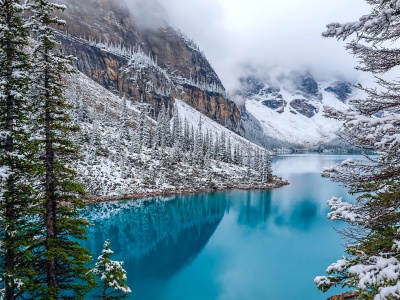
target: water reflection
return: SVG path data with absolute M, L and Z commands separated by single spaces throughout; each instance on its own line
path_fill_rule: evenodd
M 130 282 L 136 285 L 140 282 L 153 280 L 166 281 L 184 267 L 192 262 L 205 246 L 223 218 L 228 203 L 226 199 L 220 197 L 217 201 L 209 195 L 205 194 L 194 197 L 190 196 L 177 196 L 168 200 L 160 198 L 149 201 L 103 203 L 91 206 L 85 213 L 86 216 L 93 225 L 89 230 L 90 239 L 86 246 L 94 253 L 99 253 L 105 239 L 111 239 L 112 248 L 116 254 L 115 259 L 124 260 L 126 269 L 129 273 Z
M 205 300 L 224 299 L 235 300 L 288 299 L 324 299 L 313 284 L 314 275 L 324 274 L 325 267 L 342 254 L 340 239 L 326 218 L 327 209 L 326 200 L 334 195 L 347 197 L 346 192 L 335 184 L 319 176 L 322 169 L 338 163 L 345 157 L 335 156 L 286 156 L 273 159 L 274 172 L 292 182 L 289 186 L 270 191 L 233 191 L 162 198 L 144 201 L 104 203 L 89 207 L 84 213 L 94 225 L 89 230 L 90 239 L 86 246 L 98 257 L 104 240 L 110 238 L 116 254 L 115 259 L 124 261 L 130 285 L 134 291 L 134 298 L 140 300 Z M 297 279 L 291 282 L 291 289 L 287 290 L 287 280 L 293 276 Z
M 230 200 L 233 201 L 237 198 L 237 193 L 244 194 L 243 197 L 245 200 L 241 203 L 240 207 L 237 208 L 239 212 L 238 219 L 238 224 L 246 225 L 252 228 L 255 228 L 260 225 L 260 223 L 266 222 L 269 218 L 271 213 L 271 191 L 249 191 L 243 192 L 237 191 Z M 234 205 L 235 203 L 231 204 Z

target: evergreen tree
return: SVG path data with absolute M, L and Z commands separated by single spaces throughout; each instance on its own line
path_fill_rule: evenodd
M 226 161 L 229 163 L 233 162 L 232 161 L 232 149 L 230 137 L 228 137 L 228 139 L 226 149 Z
M 189 124 L 185 115 L 184 124 L 183 142 L 183 146 L 185 151 L 189 151 L 190 147 L 190 131 Z
M 193 152 L 195 143 L 195 139 L 194 130 L 193 124 L 191 127 L 190 134 L 190 147 L 189 151 Z
M 108 100 L 104 105 L 104 111 L 103 118 L 102 122 L 104 127 L 107 128 L 111 126 L 111 121 L 109 109 L 109 105 Z
M 225 132 L 222 131 L 220 137 L 218 141 L 219 142 L 217 155 L 217 159 L 220 161 L 226 161 L 226 137 Z
M 124 141 L 129 141 L 130 139 L 130 137 L 128 125 L 129 119 L 127 113 L 128 112 L 127 103 L 126 97 L 124 95 L 123 100 L 122 107 L 120 117 L 120 138 Z
M 102 290 L 101 294 L 96 295 L 96 298 L 99 298 L 103 300 L 121 299 L 126 297 L 132 292 L 128 286 L 124 283 L 127 281 L 126 272 L 123 268 L 123 262 L 115 261 L 111 260 L 111 258 L 114 253 L 110 248 L 110 243 L 107 239 L 103 246 L 102 254 L 98 258 L 98 260 L 95 265 L 95 268 L 90 271 L 95 275 L 101 278 L 102 284 Z
M 262 177 L 262 181 L 270 182 L 274 179 L 273 178 L 271 163 L 271 157 L 270 152 L 269 154 L 267 150 L 264 150 L 264 152 L 262 156 L 261 171 Z
M 82 92 L 80 104 L 78 114 L 78 118 L 80 122 L 84 122 L 85 123 L 90 122 L 90 113 L 86 98 L 84 90 L 82 90 Z
M 377 158 L 367 156 L 367 161 L 347 160 L 340 165 L 325 171 L 323 175 L 343 184 L 349 189 L 349 193 L 358 195 L 356 201 L 348 203 L 339 198 L 332 198 L 328 203 L 331 209 L 328 217 L 332 220 L 343 220 L 349 223 L 349 228 L 341 232 L 346 238 L 346 256 L 331 265 L 327 270 L 328 276 L 320 276 L 315 279 L 318 288 L 325 291 L 334 286 L 339 285 L 358 288 L 361 293 L 361 299 L 398 299 L 400 295 L 400 226 L 399 198 L 400 172 L 400 144 L 399 135 L 400 81 L 389 81 L 376 77 L 379 88 L 366 88 L 357 86 L 367 94 L 367 99 L 351 101 L 352 106 L 349 111 L 337 111 L 329 108 L 326 113 L 331 117 L 344 121 L 342 137 L 353 145 L 365 150 L 372 150 L 379 154 Z M 400 6 L 398 1 L 390 0 L 367 1 L 372 7 L 371 13 L 363 16 L 357 21 L 343 24 L 330 23 L 322 36 L 343 39 L 351 39 L 347 44 L 347 49 L 360 60 L 360 64 L 357 69 L 364 71 L 383 74 L 400 64 L 398 57 L 399 51 L 397 41 L 400 36 L 399 27 Z
M 84 193 L 82 186 L 75 181 L 75 172 L 68 166 L 77 152 L 77 148 L 72 141 L 72 136 L 79 129 L 71 125 L 69 114 L 70 107 L 64 97 L 64 87 L 65 75 L 71 72 L 70 60 L 61 53 L 57 48 L 58 43 L 51 26 L 64 25 L 64 21 L 60 20 L 52 15 L 55 10 L 64 10 L 66 6 L 50 3 L 45 0 L 37 0 L 30 3 L 31 16 L 30 21 L 36 42 L 33 54 L 35 61 L 35 74 L 34 95 L 37 100 L 38 120 L 38 133 L 42 138 L 42 153 L 44 173 L 41 179 L 43 187 L 43 198 L 45 211 L 42 216 L 43 232 L 43 242 L 36 252 L 38 258 L 41 262 L 37 264 L 37 271 L 39 275 L 34 279 L 42 285 L 33 291 L 33 296 L 48 299 L 83 299 L 84 295 L 91 287 L 92 279 L 86 266 L 90 259 L 90 253 L 79 245 L 79 240 L 86 238 L 85 232 L 88 222 L 80 217 L 78 210 L 83 204 L 81 197 Z
M 165 143 L 163 135 L 164 118 L 165 114 L 165 107 L 166 106 L 162 105 L 161 109 L 157 117 L 157 125 L 155 131 L 154 138 L 154 142 L 157 147 L 163 145 L 161 144 Z
M 29 34 L 25 20 L 22 16 L 24 9 L 17 0 L 0 0 L 0 140 L 0 278 L 1 292 L 4 299 L 14 299 L 21 296 L 24 291 L 34 287 L 32 279 L 35 274 L 32 261 L 32 253 L 27 249 L 36 243 L 34 238 L 39 229 L 35 220 L 41 209 L 37 197 L 38 192 L 34 185 L 37 173 L 40 168 L 36 159 L 37 146 L 31 137 L 32 127 L 30 121 L 34 112 L 30 98 L 29 88 L 31 84 L 30 72 L 32 71 L 32 60 L 27 50 Z
M 253 169 L 258 172 L 262 171 L 261 170 L 261 162 L 260 153 L 259 149 L 256 149 L 255 152 L 254 158 Z
M 180 119 L 177 107 L 175 105 L 173 117 L 172 135 L 173 142 L 174 142 L 179 138 L 180 130 Z
M 100 129 L 100 125 L 96 117 L 95 116 L 93 123 L 93 127 L 92 138 L 93 146 L 95 150 L 95 152 L 97 155 L 101 147 L 101 138 Z
M 201 165 L 203 162 L 203 143 L 202 126 L 202 122 L 201 117 L 200 117 L 197 130 L 196 129 L 196 134 L 194 138 L 195 138 L 194 143 L 194 155 L 196 162 L 197 163 Z
M 143 122 L 143 123 L 142 142 L 144 147 L 149 148 L 151 147 L 152 143 L 152 132 L 150 123 L 148 119 L 147 114 L 145 114 Z

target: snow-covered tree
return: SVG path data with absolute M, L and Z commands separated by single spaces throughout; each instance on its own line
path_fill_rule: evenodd
M 314 280 L 318 287 L 324 291 L 337 284 L 358 288 L 365 299 L 400 299 L 400 220 L 399 201 L 400 193 L 398 188 L 400 184 L 400 114 L 400 80 L 389 81 L 375 76 L 379 88 L 358 87 L 367 94 L 367 99 L 351 101 L 352 108 L 347 111 L 338 111 L 332 108 L 326 108 L 327 116 L 344 121 L 341 137 L 356 146 L 379 153 L 378 157 L 367 157 L 366 161 L 346 160 L 340 165 L 324 171 L 323 175 L 343 184 L 348 188 L 350 194 L 357 194 L 357 201 L 349 203 L 337 198 L 332 198 L 328 203 L 331 209 L 328 217 L 332 220 L 343 220 L 349 223 L 349 228 L 341 232 L 347 238 L 346 251 L 347 255 L 330 266 L 327 270 L 328 276 L 319 276 Z M 372 7 L 372 11 L 355 22 L 329 24 L 323 36 L 346 40 L 350 39 L 346 48 L 359 59 L 360 64 L 356 69 L 382 75 L 400 64 L 399 56 L 400 52 L 397 41 L 400 36 L 400 5 L 398 0 L 367 0 Z
M 53 26 L 62 26 L 65 22 L 54 15 L 54 11 L 66 9 L 64 5 L 51 3 L 46 0 L 36 0 L 28 2 L 30 11 L 29 21 L 35 41 L 35 46 L 33 51 L 34 63 L 34 83 L 31 87 L 36 103 L 37 112 L 35 118 L 37 125 L 36 135 L 38 136 L 43 170 L 39 179 L 44 211 L 41 217 L 42 229 L 41 235 L 36 238 L 41 241 L 40 247 L 34 251 L 38 276 L 34 278 L 40 286 L 34 290 L 31 298 L 60 299 L 67 295 L 78 299 L 82 299 L 91 286 L 92 281 L 86 266 L 90 259 L 90 254 L 87 249 L 80 246 L 79 240 L 84 238 L 88 222 L 80 216 L 78 209 L 83 205 L 82 196 L 84 192 L 83 188 L 76 180 L 76 172 L 70 167 L 72 162 L 76 157 L 78 150 L 71 137 L 80 129 L 73 125 L 70 118 L 71 107 L 65 97 L 65 88 L 66 74 L 71 73 L 71 59 L 65 56 L 58 48 L 58 41 L 55 35 Z
M 35 184 L 40 167 L 37 158 L 37 145 L 31 134 L 33 130 L 30 120 L 34 112 L 30 91 L 32 66 L 32 59 L 28 50 L 29 36 L 27 20 L 23 16 L 26 7 L 20 4 L 19 0 L 0 0 L 0 246 L 0 291 L 2 299 L 15 299 L 21 296 L 24 290 L 34 287 L 32 278 L 35 273 L 28 248 L 35 244 L 35 237 L 38 227 L 34 221 L 42 211 L 37 198 L 38 193 Z
M 110 248 L 110 243 L 108 239 L 103 246 L 102 254 L 99 256 L 94 268 L 91 271 L 94 275 L 100 277 L 102 291 L 96 294 L 96 298 L 99 298 L 103 300 L 122 299 L 129 295 L 132 291 L 126 284 L 127 279 L 126 272 L 123 268 L 123 262 L 110 260 L 114 252 Z
M 123 102 L 121 111 L 120 116 L 120 138 L 123 140 L 129 141 L 130 139 L 129 129 L 129 125 L 128 123 L 129 121 L 127 113 L 127 101 L 125 96 L 123 96 Z

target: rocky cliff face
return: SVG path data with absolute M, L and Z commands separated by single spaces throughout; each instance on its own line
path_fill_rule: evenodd
M 59 34 L 63 49 L 68 54 L 74 55 L 77 59 L 75 64 L 79 70 L 112 92 L 119 95 L 125 94 L 127 98 L 137 102 L 141 99 L 154 107 L 154 115 L 158 113 L 162 103 L 172 105 L 174 98 L 180 99 L 222 124 L 238 132 L 240 125 L 240 113 L 235 104 L 227 97 L 222 83 L 202 52 L 191 40 L 173 28 L 169 26 L 162 16 L 162 8 L 157 8 L 161 11 L 153 21 L 158 25 L 150 26 L 143 26 L 137 23 L 122 0 L 58 0 L 67 5 L 68 9 L 60 15 L 67 23 L 64 31 Z

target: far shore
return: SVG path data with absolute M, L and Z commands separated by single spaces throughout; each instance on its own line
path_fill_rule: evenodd
M 91 195 L 86 198 L 85 201 L 86 204 L 90 204 L 106 202 L 125 200 L 136 200 L 164 196 L 180 195 L 189 194 L 206 193 L 219 191 L 236 190 L 269 190 L 282 187 L 291 184 L 286 180 L 281 179 L 283 178 L 274 177 L 274 179 L 272 182 L 263 184 L 227 186 L 219 186 L 207 187 L 199 189 L 192 189 L 188 188 L 184 189 L 172 189 L 161 191 L 155 191 L 140 193 L 135 193 L 123 195 L 113 196 L 99 196 Z

